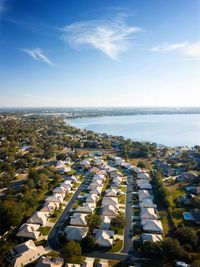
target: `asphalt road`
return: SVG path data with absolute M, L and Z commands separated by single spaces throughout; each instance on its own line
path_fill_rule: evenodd
M 87 177 L 88 176 L 86 176 L 80 185 L 77 190 L 74 194 L 71 199 L 68 203 L 66 207 L 60 216 L 49 234 L 48 239 L 48 243 L 49 247 L 50 247 L 54 250 L 55 250 L 59 251 L 61 248 L 60 244 L 57 242 L 57 238 L 56 237 L 59 230 L 66 218 L 68 214 L 71 209 L 73 204 L 76 200 L 77 199 L 79 194 L 82 190 L 84 186 L 84 182 L 86 181 Z
M 120 251 L 123 253 L 127 253 L 131 250 L 132 244 L 132 218 L 133 214 L 132 209 L 132 177 L 128 175 L 127 178 L 127 183 L 126 200 L 126 208 L 125 212 L 126 224 L 124 231 L 124 246 L 122 250 Z

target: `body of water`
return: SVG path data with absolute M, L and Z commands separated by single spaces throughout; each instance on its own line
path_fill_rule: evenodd
M 189 146 L 200 145 L 200 114 L 174 115 L 144 115 L 122 116 L 96 117 L 90 118 L 86 118 L 72 119 L 68 121 L 71 125 L 80 128 L 94 131 L 98 133 L 105 133 L 113 135 L 123 136 L 126 138 L 130 138 L 137 141 L 145 141 L 154 142 L 165 145 L 170 146 Z

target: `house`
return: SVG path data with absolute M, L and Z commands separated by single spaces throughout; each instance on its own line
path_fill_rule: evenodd
M 18 233 L 16 235 L 17 237 L 29 239 L 37 240 L 40 235 L 41 234 L 39 230 L 40 226 L 41 225 L 36 224 L 32 224 L 24 223 L 19 229 Z
M 94 261 L 96 259 L 92 258 L 86 258 L 84 262 L 83 262 L 81 267 L 93 267 Z
M 52 202 L 56 204 L 54 205 L 60 205 L 61 201 L 60 199 L 55 196 L 55 193 L 54 195 L 47 197 L 45 200 L 46 203 L 52 203 Z
M 86 226 L 87 224 L 87 218 L 88 214 L 80 213 L 74 213 L 70 220 L 70 225 L 82 226 Z
M 153 199 L 153 197 L 150 193 L 150 191 L 143 189 L 145 190 L 138 190 L 138 193 L 139 201 L 142 201 L 147 198 L 148 199 Z
M 164 175 L 165 176 L 167 177 L 175 175 L 176 173 L 175 169 L 173 169 L 170 165 L 170 164 L 165 163 L 167 162 L 163 162 L 159 160 L 155 160 L 154 163 L 157 169 L 157 170 L 161 171 Z
M 71 167 L 67 166 L 69 167 L 65 166 L 59 166 L 54 168 L 60 173 L 63 174 L 71 172 L 72 168 L 71 170 Z
M 113 183 L 121 184 L 123 180 L 123 177 L 121 176 L 117 176 L 113 178 Z
M 154 233 L 161 234 L 163 233 L 163 230 L 162 225 L 160 220 L 153 220 L 143 219 L 142 221 L 141 219 L 141 224 L 144 232 L 150 233 Z
M 109 265 L 108 260 L 104 259 L 99 259 L 101 260 L 97 263 L 97 267 L 109 267 Z
M 157 205 L 153 203 L 152 199 L 145 198 L 140 202 L 139 203 L 140 208 L 156 208 L 157 206 Z
M 139 189 L 144 189 L 148 190 L 152 189 L 152 187 L 148 180 L 142 179 L 137 179 L 136 182 Z
M 90 169 L 90 173 L 95 174 L 99 172 L 100 170 L 100 169 L 96 167 L 93 167 Z
M 197 174 L 188 172 L 184 172 L 186 173 L 183 173 L 176 177 L 176 181 L 179 182 L 190 182 L 197 178 L 198 177 Z
M 155 220 L 158 219 L 156 214 L 155 213 L 155 209 L 153 208 L 143 208 L 142 206 L 141 211 L 141 212 L 140 216 L 142 220 L 145 219 Z
M 103 184 L 102 186 L 98 186 L 92 190 L 91 189 L 90 194 L 95 194 L 100 195 L 102 191 L 103 187 Z
M 64 194 L 68 191 L 67 190 L 66 188 L 62 186 L 59 186 L 53 189 L 53 193 L 58 193 L 64 196 L 66 195 Z
M 45 202 L 44 206 L 43 207 L 40 211 L 43 212 L 49 212 L 47 213 L 52 214 L 55 210 L 59 208 L 59 203 L 57 202 Z
M 42 226 L 44 226 L 46 223 L 49 216 L 49 214 L 50 213 L 46 212 L 35 211 L 31 217 L 27 220 L 28 223 L 33 224 L 38 224 Z
M 117 197 L 117 195 L 119 191 L 115 188 L 109 188 L 111 189 L 107 189 L 105 193 L 105 196 L 108 197 Z
M 83 205 L 76 208 L 75 212 L 78 213 L 78 212 L 81 213 L 85 213 L 89 214 L 93 212 L 95 208 L 96 205 L 89 203 L 83 203 Z
M 93 180 L 99 180 L 104 181 L 106 178 L 107 177 L 103 174 L 99 174 L 99 171 L 98 173 L 94 175 Z
M 86 160 L 81 161 L 80 163 L 81 167 L 82 167 L 86 169 L 90 168 L 90 161 L 85 159 Z
M 97 172 L 97 175 L 102 175 L 106 176 L 107 174 L 108 173 L 104 170 L 101 170 Z M 103 167 L 102 165 L 101 168 Z
M 108 205 L 112 205 L 116 207 L 118 207 L 118 198 L 116 197 L 109 197 L 105 196 L 104 198 L 103 196 L 102 205 L 103 206 Z
M 78 178 L 74 175 L 71 176 L 67 179 L 73 183 L 76 183 L 78 180 Z
M 107 230 L 111 229 L 110 228 L 110 224 L 112 217 L 102 215 L 101 218 L 101 222 L 100 229 Z
M 163 240 L 162 235 L 158 234 L 152 234 L 146 233 L 142 233 L 142 240 L 144 244 L 147 240 L 148 241 L 154 242 L 161 241 Z
M 71 240 L 80 241 L 86 236 L 88 232 L 88 228 L 84 227 L 67 226 L 64 231 L 67 240 Z
M 8 257 L 8 259 L 11 263 L 13 267 L 21 267 L 31 263 L 32 262 L 36 260 L 41 256 L 45 254 L 46 252 L 43 246 L 38 246 L 38 247 L 34 244 L 33 240 L 29 240 L 24 243 L 18 245 L 12 249 L 10 250 L 10 254 Z
M 53 193 L 52 197 L 54 197 L 58 199 L 59 199 L 59 200 L 61 204 L 64 200 L 64 197 L 65 195 L 58 193 Z
M 198 187 L 194 187 L 189 191 L 192 193 L 196 195 L 200 195 L 200 186 L 196 186 Z
M 35 266 L 36 267 L 62 267 L 64 262 L 62 258 L 53 258 L 46 256 L 42 256 L 39 260 Z
M 87 198 L 86 199 L 86 203 L 96 204 L 96 203 L 98 199 L 98 195 L 96 194 L 88 194 Z
M 195 209 L 191 210 L 191 213 L 195 221 L 195 223 L 199 225 L 200 223 L 200 209 Z
M 94 160 L 93 158 L 94 165 L 99 166 L 104 164 L 104 161 L 103 160 L 99 158 L 95 158 Z
M 137 179 L 144 179 L 149 180 L 150 178 L 148 173 L 146 172 L 139 172 L 137 175 Z
M 119 211 L 119 210 L 116 206 L 110 205 L 106 205 L 103 207 L 102 214 L 102 215 L 109 216 L 114 216 L 118 215 Z
M 102 181 L 100 180 L 94 180 L 96 181 L 91 181 L 93 182 L 89 185 L 89 189 L 93 190 L 94 189 L 99 186 L 102 187 Z
M 114 239 L 114 231 L 110 230 L 106 230 L 96 229 L 95 231 L 94 229 L 95 237 L 95 244 L 101 247 L 111 247 L 113 245 Z

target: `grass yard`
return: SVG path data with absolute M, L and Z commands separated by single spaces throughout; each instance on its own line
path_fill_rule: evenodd
M 109 252 L 117 252 L 121 250 L 122 249 L 123 241 L 119 239 L 117 239 L 116 238 L 115 243 L 110 249 Z
M 126 193 L 126 186 L 122 186 L 121 189 L 122 192 Z
M 47 236 L 51 228 L 52 227 L 47 226 L 45 227 L 40 227 L 39 229 L 41 233 L 43 236 Z
M 125 200 L 126 198 L 124 194 L 121 194 L 119 197 L 119 203 L 121 204 L 125 204 Z

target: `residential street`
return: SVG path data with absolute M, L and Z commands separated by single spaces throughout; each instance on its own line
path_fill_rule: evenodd
M 84 184 L 84 183 L 87 179 L 87 176 L 86 176 L 75 193 L 74 194 L 61 215 L 57 221 L 49 234 L 48 239 L 48 243 L 50 247 L 54 250 L 60 250 L 61 248 L 60 244 L 57 241 L 57 234 L 65 219 L 67 215 L 72 207 L 73 203 L 75 202 L 78 197 L 79 193 L 82 191 Z
M 132 194 L 131 196 L 132 190 L 132 186 L 131 188 L 132 181 L 132 177 L 128 175 L 127 178 L 127 183 L 126 200 L 126 208 L 125 212 L 126 224 L 124 231 L 124 246 L 122 250 L 120 251 L 123 253 L 128 253 L 132 246 L 132 218 L 133 214 L 132 209 Z

